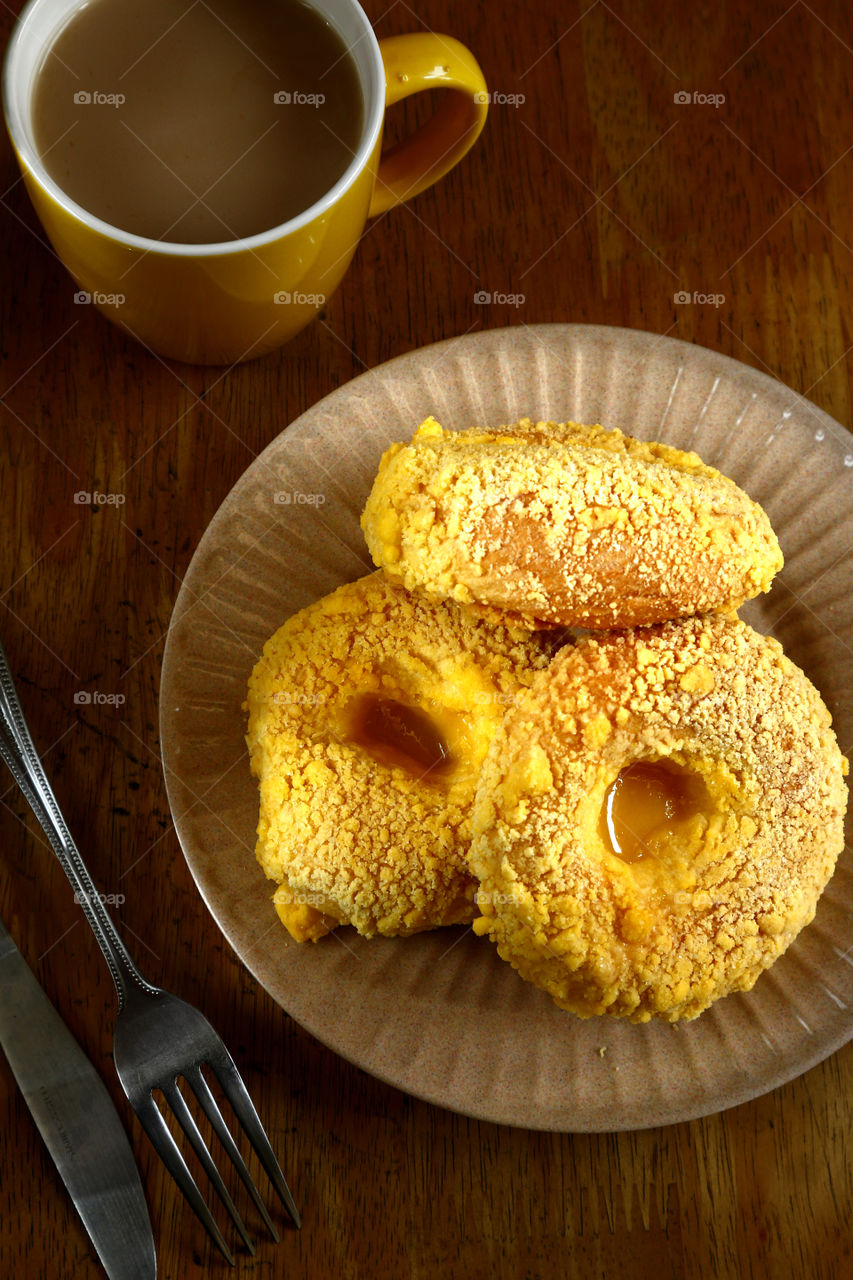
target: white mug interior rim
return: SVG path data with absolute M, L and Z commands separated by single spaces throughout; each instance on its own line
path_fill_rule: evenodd
M 3 108 L 10 136 L 22 162 L 54 201 L 77 219 L 112 240 L 147 251 L 179 257 L 212 257 L 260 248 L 306 226 L 332 206 L 363 170 L 376 144 L 384 117 L 385 77 L 379 45 L 366 14 L 355 0 L 309 0 L 311 6 L 323 14 L 340 35 L 357 67 L 364 99 L 365 115 L 360 144 L 349 165 L 335 184 L 315 203 L 295 217 L 268 230 L 244 238 L 205 244 L 185 244 L 151 239 L 122 230 L 88 212 L 61 189 L 46 170 L 36 150 L 30 110 L 35 80 L 46 51 L 75 12 L 85 6 L 86 0 L 30 0 L 19 17 L 6 53 L 3 69 Z

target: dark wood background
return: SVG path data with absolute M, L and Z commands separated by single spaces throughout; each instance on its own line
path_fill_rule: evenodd
M 306 1225 L 238 1260 L 241 1276 L 418 1277 L 839 1277 L 851 1273 L 853 1046 L 786 1086 L 726 1113 L 660 1130 L 586 1136 L 538 1134 L 476 1122 L 412 1099 L 352 1068 L 302 1031 L 254 982 L 224 942 L 193 885 L 172 827 L 159 759 L 157 708 L 163 641 L 182 575 L 215 509 L 259 451 L 307 406 L 363 370 L 433 340 L 493 327 L 555 320 L 631 326 L 704 344 L 778 377 L 850 427 L 853 141 L 853 11 L 846 3 L 796 0 L 540 3 L 367 0 L 380 36 L 426 27 L 456 35 L 477 52 L 491 89 L 525 101 L 494 104 L 480 144 L 441 185 L 367 227 L 349 274 L 321 317 L 281 352 L 231 370 L 163 363 L 73 299 L 74 285 L 43 240 L 4 140 L 0 315 L 1 630 L 46 767 L 101 889 L 127 895 L 116 915 L 144 972 L 203 1008 L 231 1048 L 274 1138 Z M 107 971 L 63 877 L 13 787 L 0 778 L 0 909 L 19 946 L 104 1078 L 130 1131 L 152 1217 L 161 1276 L 186 1280 L 225 1269 L 149 1146 L 123 1098 L 110 1059 L 115 997 Z M 0 1064 L 0 1274 L 94 1278 L 102 1272 L 4 1062 Z M 124 696 L 123 705 L 75 706 L 74 692 L 95 689 Z M 76 506 L 74 493 L 94 490 L 123 495 L 123 506 Z M 724 296 L 718 303 L 674 305 L 677 290 Z M 476 305 L 476 291 L 524 296 L 513 305 Z M 722 103 L 675 103 L 676 92 L 725 95 Z M 419 112 L 397 107 L 390 130 L 405 129 Z

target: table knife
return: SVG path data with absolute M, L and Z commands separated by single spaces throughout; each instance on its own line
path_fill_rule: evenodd
M 0 1043 L 23 1095 L 110 1280 L 152 1280 L 157 1275 L 154 1243 L 147 1208 L 128 1138 L 104 1084 L 44 992 L 0 920 Z

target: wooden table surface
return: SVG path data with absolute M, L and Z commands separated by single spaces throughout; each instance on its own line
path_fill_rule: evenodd
M 839 0 L 759 0 L 751 5 L 606 0 L 526 7 L 503 0 L 367 1 L 379 36 L 427 27 L 456 35 L 475 50 L 497 99 L 476 150 L 437 187 L 367 228 L 348 276 L 319 319 L 280 352 L 230 370 L 164 363 L 73 298 L 75 287 L 43 239 L 4 141 L 0 319 L 0 489 L 5 513 L 0 551 L 0 629 L 47 769 L 100 888 L 125 895 L 115 914 L 145 974 L 203 1008 L 230 1046 L 273 1137 L 305 1220 L 301 1234 L 285 1228 L 278 1247 L 262 1238 L 255 1258 L 239 1253 L 238 1275 L 382 1277 L 838 1277 L 851 1274 L 853 1179 L 846 1141 L 853 1116 L 853 1045 L 784 1087 L 728 1112 L 658 1130 L 596 1135 L 546 1135 L 477 1122 L 408 1097 L 342 1061 L 300 1028 L 257 985 L 221 937 L 188 872 L 171 821 L 159 758 L 158 691 L 164 641 L 177 591 L 200 537 L 229 489 L 265 445 L 305 408 L 365 369 L 426 343 L 480 329 L 556 320 L 636 327 L 706 345 L 781 379 L 850 427 L 853 266 L 853 10 Z M 115 1001 L 110 977 L 70 890 L 14 787 L 0 779 L 0 911 L 29 963 L 105 1080 L 131 1135 L 152 1219 L 162 1278 L 226 1274 L 224 1265 L 143 1137 L 118 1085 L 110 1058 Z M 0 1064 L 0 1275 L 93 1278 L 103 1273 L 4 1062 Z M 123 505 L 75 505 L 79 490 L 121 495 Z M 120 703 L 77 705 L 74 694 L 95 689 L 122 697 Z M 410 104 L 388 128 L 403 129 L 417 116 Z M 480 289 L 512 300 L 479 305 Z

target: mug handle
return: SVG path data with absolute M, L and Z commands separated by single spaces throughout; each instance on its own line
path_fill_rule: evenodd
M 379 42 L 385 70 L 386 87 L 385 108 L 417 92 L 430 89 L 449 88 L 454 91 L 430 120 L 414 133 L 384 153 L 380 160 L 368 216 L 372 217 L 418 194 L 444 176 L 470 149 L 484 126 L 488 110 L 488 95 L 482 71 L 471 52 L 453 37 L 427 32 L 385 38 Z

